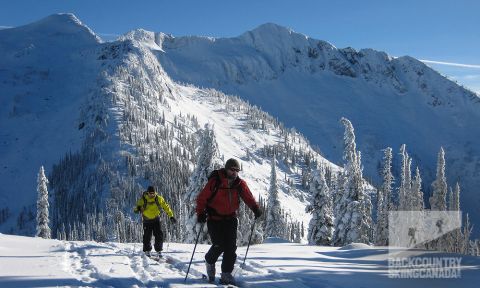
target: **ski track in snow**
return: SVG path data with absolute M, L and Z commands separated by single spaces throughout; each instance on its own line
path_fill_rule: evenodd
M 88 286 L 95 287 L 143 287 L 152 281 L 162 280 L 148 272 L 148 266 L 139 255 L 133 255 L 132 251 L 116 249 L 115 247 L 109 244 L 105 244 L 93 243 L 89 245 L 80 245 L 75 242 L 66 242 L 65 247 L 66 257 L 65 255 L 67 271 L 78 280 L 84 283 Z M 115 261 L 111 261 L 114 256 Z M 107 255 L 111 257 L 104 257 Z
M 132 247 L 128 246 L 118 245 L 115 243 L 93 243 L 89 245 L 80 245 L 73 241 L 65 242 L 64 269 L 76 279 L 84 284 L 88 287 L 226 287 L 226 285 L 220 285 L 205 283 L 201 279 L 203 272 L 198 270 L 192 266 L 189 272 L 189 277 L 186 284 L 184 282 L 185 275 L 189 265 L 181 259 L 166 255 L 158 261 L 146 257 L 141 250 L 141 244 L 134 244 Z M 114 257 L 119 261 L 110 261 Z M 165 278 L 166 274 L 172 278 Z M 103 257 L 106 255 L 110 257 Z
M 188 280 L 184 283 L 189 261 L 171 255 L 184 254 L 185 251 L 172 251 L 164 254 L 163 258 L 158 261 L 146 257 L 141 250 L 141 244 L 136 244 L 132 246 L 118 245 L 114 243 L 93 243 L 86 245 L 81 245 L 73 241 L 65 242 L 65 270 L 87 286 L 94 287 L 220 287 L 229 287 L 226 285 L 205 283 L 201 278 L 204 273 L 203 262 L 198 260 L 198 255 L 190 268 Z M 240 256 L 237 261 L 233 272 L 238 282 L 240 287 L 261 287 L 261 278 L 268 278 L 273 277 L 278 280 L 274 284 L 268 283 L 268 287 L 309 287 L 278 272 L 268 268 L 255 261 L 246 261 L 245 267 L 241 268 Z M 222 258 L 218 259 L 217 266 L 220 266 Z M 119 261 L 111 261 L 112 257 Z M 253 283 L 248 282 L 251 277 Z M 219 276 L 217 272 L 217 282 Z
M 184 280 L 193 249 L 193 244 L 168 243 L 164 252 L 164 258 L 158 262 L 143 255 L 140 243 L 98 243 L 91 241 L 64 241 L 7 235 L 0 234 L 0 287 L 101 287 L 167 287 L 172 288 L 199 287 L 229 287 L 226 285 L 210 284 L 200 278 L 205 271 L 204 256 L 210 245 L 198 244 L 186 284 Z M 364 287 L 418 288 L 423 287 L 447 288 L 452 287 L 478 287 L 480 275 L 480 261 L 477 257 L 427 251 L 417 251 L 411 256 L 428 257 L 460 257 L 461 278 L 455 279 L 432 278 L 424 279 L 392 279 L 388 277 L 388 247 L 371 247 L 365 248 L 350 246 L 341 248 L 303 245 L 292 243 L 275 243 L 271 242 L 252 246 L 245 267 L 241 266 L 245 255 L 246 247 L 239 247 L 237 251 L 238 256 L 233 273 L 241 288 L 266 288 L 313 287 L 317 288 Z M 217 274 L 217 282 L 220 275 L 221 258 L 216 262 Z
M 66 255 L 65 253 L 67 271 L 74 276 L 79 281 L 87 283 L 91 283 L 95 281 L 92 274 L 93 267 L 89 264 L 86 264 L 89 262 L 83 249 L 79 248 L 79 246 L 73 242 L 68 242 L 65 246 Z
M 256 261 L 246 261 L 245 266 L 241 269 L 241 263 L 237 260 L 236 266 L 233 272 L 242 287 L 254 287 L 252 286 L 261 287 L 262 285 L 262 278 L 275 279 L 277 280 L 273 284 L 270 280 L 267 287 L 278 287 L 285 288 L 289 287 L 308 288 L 309 286 L 304 285 L 302 281 L 292 278 L 291 274 L 287 276 L 282 273 L 266 267 Z M 245 281 L 247 276 L 253 283 L 251 284 Z

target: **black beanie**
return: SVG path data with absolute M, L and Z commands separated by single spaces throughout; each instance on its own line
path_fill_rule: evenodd
M 232 159 L 228 159 L 225 165 L 225 169 L 227 169 L 227 170 L 233 167 L 239 169 L 240 169 L 240 165 L 238 161 L 236 159 L 230 158 Z
M 148 186 L 147 191 L 148 192 L 155 192 L 155 188 L 152 186 Z

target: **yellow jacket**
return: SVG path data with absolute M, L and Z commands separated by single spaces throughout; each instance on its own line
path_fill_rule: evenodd
M 161 207 L 169 217 L 173 217 L 173 213 L 167 202 L 165 201 L 163 197 L 155 193 L 155 197 L 151 197 L 147 195 L 142 196 L 136 203 L 136 207 L 134 208 L 134 212 L 138 212 L 141 211 L 144 219 L 147 220 L 151 220 L 156 218 L 160 216 L 161 212 L 159 208 Z M 146 206 L 144 200 L 144 199 L 146 199 Z M 158 202 L 158 206 L 156 202 L 156 198 Z

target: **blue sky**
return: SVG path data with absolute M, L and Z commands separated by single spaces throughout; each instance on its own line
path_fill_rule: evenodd
M 327 41 L 339 48 L 351 46 L 356 49 L 369 48 L 384 51 L 393 56 L 409 55 L 419 59 L 451 64 L 428 64 L 435 69 L 480 94 L 480 0 L 404 0 L 400 1 L 382 0 L 347 1 L 297 0 L 174 0 L 35 0 L 5 0 L 0 3 L 0 25 L 5 27 L 18 26 L 32 22 L 54 13 L 71 12 L 103 38 L 110 38 L 137 28 L 142 28 L 152 31 L 170 33 L 176 36 L 193 35 L 220 37 L 230 37 L 237 36 L 266 22 L 272 22 L 290 28 L 313 38 Z M 466 64 L 471 66 L 457 66 L 453 64 Z

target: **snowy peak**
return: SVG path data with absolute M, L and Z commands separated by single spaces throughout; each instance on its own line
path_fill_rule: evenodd
M 98 42 L 100 42 L 100 38 L 86 25 L 81 22 L 74 14 L 68 13 L 62 13 L 60 14 L 54 14 L 43 19 L 39 21 L 23 27 L 32 30 L 43 30 L 46 35 L 56 36 L 63 35 L 75 36 L 77 38 Z
M 290 29 L 273 23 L 267 23 L 263 24 L 256 28 L 243 34 L 239 37 L 248 43 L 258 48 L 261 47 L 266 47 L 274 45 L 279 47 L 284 46 L 300 45 L 304 46 L 307 41 L 308 37 L 304 35 L 297 33 Z
M 262 24 L 255 28 L 250 31 L 250 33 L 261 35 L 274 34 L 293 34 L 291 33 L 299 34 L 297 33 L 291 29 L 274 23 L 268 22 L 263 24 Z M 249 33 L 248 31 L 244 34 Z
M 167 35 L 163 33 L 157 33 L 149 31 L 142 29 L 136 29 L 125 34 L 119 37 L 118 40 L 121 41 L 129 40 L 138 42 L 153 50 L 162 50 L 163 40 Z
M 68 13 L 61 14 L 54 14 L 35 22 L 26 25 L 0 31 L 0 35 L 4 41 L 10 39 L 13 37 L 27 41 L 36 42 L 48 39 L 54 39 L 63 38 L 62 41 L 74 40 L 80 44 L 92 44 L 101 42 L 100 38 L 87 26 L 80 21 L 74 14 Z
M 210 81 L 218 83 L 218 79 L 227 78 L 225 81 L 244 83 L 250 79 L 255 81 L 263 79 L 270 80 L 275 79 L 287 71 L 293 71 L 311 74 L 329 72 L 341 76 L 353 78 L 361 76 L 365 79 L 381 78 L 385 75 L 395 79 L 391 61 L 393 58 L 384 53 L 370 49 L 364 49 L 358 52 L 352 48 L 338 49 L 328 42 L 314 39 L 279 25 L 271 23 L 266 23 L 237 37 L 231 38 L 182 37 L 176 38 L 168 37 L 168 41 L 156 41 L 158 45 L 162 46 L 165 53 L 164 60 L 178 56 L 184 59 L 189 59 L 190 64 L 208 59 L 208 64 L 200 64 L 205 71 L 214 70 L 204 76 L 221 73 L 221 75 L 216 75 L 201 84 L 208 85 Z M 388 80 L 401 92 L 405 89 L 398 79 Z M 170 66 L 169 61 L 164 61 L 161 65 Z M 184 79 L 179 75 L 179 79 L 187 81 L 193 79 Z M 186 67 L 187 70 L 192 69 L 198 70 L 198 68 Z M 172 70 L 178 71 L 175 66 Z M 176 78 L 175 71 L 172 76 Z
M 297 33 L 290 29 L 272 23 L 268 23 L 262 25 L 251 31 L 245 33 L 238 37 L 239 40 L 261 52 L 265 53 L 265 55 L 273 59 L 279 57 L 284 58 L 284 57 L 306 49 L 309 45 L 308 37 L 304 35 Z

